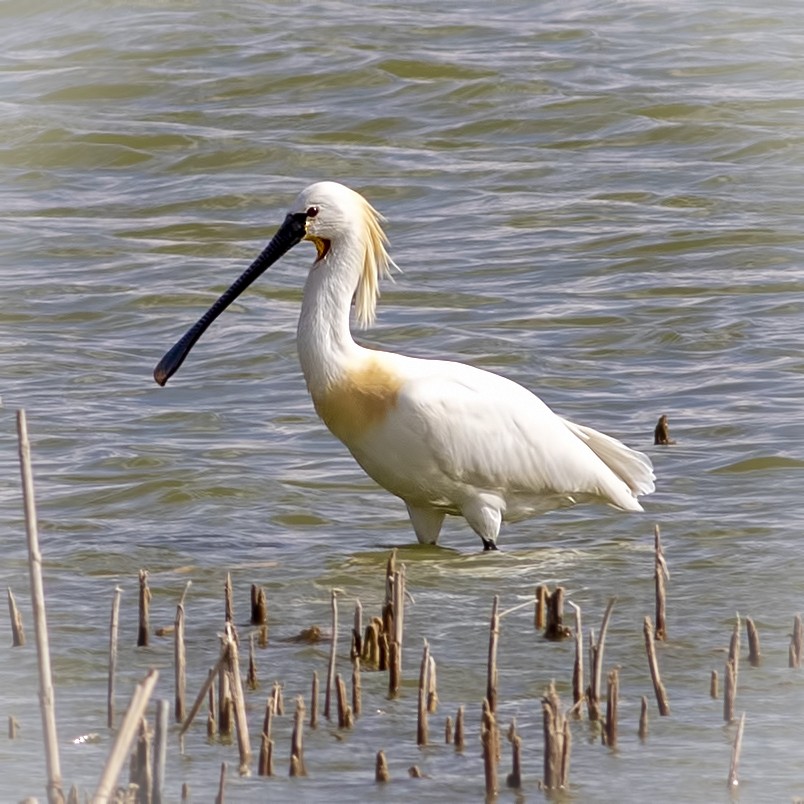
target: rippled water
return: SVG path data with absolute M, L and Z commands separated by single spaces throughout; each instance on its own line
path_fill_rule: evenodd
M 135 650 L 136 572 L 150 570 L 155 624 L 169 624 L 188 578 L 188 660 L 192 695 L 214 660 L 225 572 L 231 570 L 242 623 L 251 582 L 266 585 L 271 607 L 271 645 L 258 657 L 263 689 L 248 696 L 253 736 L 272 680 L 283 680 L 288 702 L 326 668 L 326 650 L 287 641 L 310 623 L 328 624 L 330 588 L 340 587 L 344 624 L 355 596 L 375 612 L 384 594 L 382 566 L 390 548 L 400 546 L 414 600 L 407 617 L 406 680 L 416 677 L 420 639 L 427 638 L 439 665 L 441 709 L 431 728 L 436 735 L 460 703 L 468 708 L 469 747 L 462 757 L 439 745 L 421 753 L 415 746 L 415 690 L 389 703 L 380 675 L 364 677 L 366 713 L 349 735 L 325 727 L 307 735 L 308 779 L 292 783 L 284 776 L 290 716 L 278 719 L 278 778 L 237 778 L 235 752 L 191 730 L 183 756 L 170 744 L 169 800 L 186 780 L 198 801 L 212 798 L 222 760 L 230 761 L 229 800 L 479 800 L 484 793 L 476 730 L 484 687 L 486 625 L 494 593 L 506 608 L 528 597 L 537 583 L 562 583 L 596 629 L 609 596 L 619 595 L 607 643 L 606 666 L 621 665 L 621 745 L 613 752 L 592 741 L 585 721 L 575 725 L 571 783 L 577 801 L 724 801 L 733 727 L 722 725 L 721 704 L 708 698 L 709 672 L 722 667 L 735 612 L 754 616 L 763 641 L 764 665 L 741 670 L 737 709 L 747 713 L 741 770 L 744 801 L 783 801 L 802 794 L 802 677 L 787 667 L 787 641 L 804 586 L 797 563 L 802 529 L 804 341 L 804 191 L 804 12 L 798 3 L 655 2 L 310 4 L 163 2 L 11 3 L 0 6 L 4 45 L 0 59 L 3 280 L 0 316 L 2 582 L 14 589 L 28 627 L 29 647 L 3 650 L 0 662 L 0 712 L 20 720 L 21 736 L 0 746 L 0 798 L 45 794 L 13 412 L 26 407 L 33 446 L 64 779 L 92 791 L 114 735 L 104 728 L 108 616 L 115 584 L 124 587 L 119 705 L 150 665 L 162 670 L 156 697 L 172 696 L 172 642 Z M 583 507 L 503 529 L 501 555 L 484 556 L 462 520 L 447 523 L 440 550 L 415 547 L 402 504 L 371 484 L 315 417 L 297 363 L 293 336 L 310 248 L 299 246 L 218 321 L 168 388 L 154 386 L 150 370 L 164 351 L 232 280 L 270 236 L 301 187 L 322 177 L 342 181 L 363 192 L 387 216 L 393 256 L 404 272 L 384 288 L 378 324 L 360 339 L 400 352 L 464 360 L 505 374 L 532 388 L 563 415 L 604 430 L 651 454 L 659 481 L 642 517 Z M 516 717 L 524 742 L 525 796 L 541 799 L 541 694 L 552 677 L 568 699 L 572 647 L 540 640 L 525 609 L 505 619 L 500 644 L 500 718 Z M 640 695 L 651 693 L 640 630 L 643 615 L 652 613 L 652 524 L 661 527 L 671 573 L 668 595 L 670 642 L 659 650 L 673 715 L 653 720 L 646 744 L 635 737 Z M 668 414 L 676 446 L 653 448 L 652 428 L 661 412 Z M 373 785 L 374 752 L 387 752 L 393 780 L 382 792 Z M 429 778 L 408 780 L 406 768 L 415 762 Z M 99 741 L 76 747 L 71 739 L 91 731 Z

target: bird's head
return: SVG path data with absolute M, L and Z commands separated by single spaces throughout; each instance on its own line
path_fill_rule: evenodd
M 381 227 L 381 216 L 360 194 L 338 183 L 326 181 L 313 184 L 301 192 L 279 229 L 259 256 L 165 355 L 154 370 L 154 380 L 162 386 L 177 371 L 194 345 L 209 326 L 228 306 L 268 268 L 302 240 L 312 241 L 317 251 L 316 265 L 324 262 L 340 242 L 349 240 L 361 265 L 355 295 L 357 322 L 365 326 L 374 319 L 379 279 L 388 274 L 393 263 L 386 249 L 387 239 Z

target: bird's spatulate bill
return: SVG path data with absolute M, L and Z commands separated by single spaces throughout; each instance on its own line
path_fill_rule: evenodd
M 255 260 L 203 315 L 175 344 L 163 357 L 154 370 L 154 379 L 160 386 L 164 386 L 170 378 L 180 367 L 196 342 L 217 317 L 248 287 L 266 270 L 304 237 L 306 216 L 302 214 L 288 214 L 280 228 L 265 248 Z

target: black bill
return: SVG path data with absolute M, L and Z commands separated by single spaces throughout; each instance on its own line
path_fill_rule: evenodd
M 154 370 L 154 379 L 160 386 L 164 386 L 168 380 L 180 367 L 192 348 L 204 332 L 223 311 L 268 268 L 305 237 L 306 213 L 289 213 L 278 231 L 258 257 L 163 357 Z

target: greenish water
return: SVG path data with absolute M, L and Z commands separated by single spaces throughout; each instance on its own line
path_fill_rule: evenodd
M 108 618 L 115 585 L 123 586 L 119 706 L 151 665 L 162 670 L 155 697 L 172 697 L 172 641 L 136 650 L 136 574 L 142 566 L 151 572 L 155 626 L 169 624 L 188 578 L 188 684 L 193 695 L 216 657 L 225 573 L 231 570 L 244 634 L 249 583 L 265 584 L 271 609 L 271 644 L 258 656 L 263 688 L 248 696 L 253 743 L 272 681 L 283 681 L 286 701 L 308 690 L 313 669 L 324 677 L 328 650 L 289 641 L 311 623 L 328 626 L 330 588 L 340 587 L 343 632 L 355 597 L 373 614 L 384 596 L 383 561 L 398 546 L 414 600 L 406 614 L 405 688 L 400 700 L 386 701 L 384 676 L 364 675 L 364 715 L 348 735 L 327 727 L 306 734 L 308 779 L 286 779 L 291 716 L 277 719 L 277 779 L 237 778 L 235 748 L 207 742 L 200 724 L 168 752 L 169 801 L 189 782 L 196 800 L 213 799 L 221 762 L 229 761 L 228 800 L 481 800 L 484 784 L 476 734 L 485 682 L 486 628 L 494 593 L 507 609 L 529 596 L 537 583 L 562 583 L 596 630 L 609 596 L 619 596 L 607 640 L 606 667 L 621 666 L 621 743 L 614 752 L 593 741 L 585 720 L 574 725 L 571 791 L 576 801 L 725 801 L 732 727 L 722 724 L 722 703 L 708 699 L 710 670 L 722 671 L 735 611 L 755 618 L 765 663 L 740 669 L 737 711 L 747 713 L 740 774 L 744 801 L 786 801 L 802 794 L 803 678 L 787 667 L 788 636 L 804 590 L 800 569 L 804 467 L 804 233 L 804 12 L 798 3 L 653 2 L 316 4 L 166 2 L 53 4 L 11 2 L 0 7 L 4 46 L 0 56 L 2 293 L 0 297 L 0 503 L 3 585 L 13 588 L 26 621 L 29 646 L 0 651 L 0 714 L 20 720 L 20 738 L 0 744 L 0 800 L 44 795 L 44 774 L 13 411 L 26 407 L 32 435 L 64 781 L 92 792 L 114 735 L 104 727 Z M 301 187 L 327 177 L 360 189 L 387 218 L 393 257 L 404 272 L 384 288 L 378 323 L 360 339 L 398 352 L 462 360 L 505 374 L 533 389 L 562 414 L 610 433 L 651 454 L 659 481 L 641 516 L 581 507 L 503 529 L 500 556 L 484 556 L 462 520 L 447 522 L 440 550 L 415 547 L 402 504 L 372 484 L 316 418 L 298 368 L 293 337 L 310 249 L 296 248 L 218 321 L 168 388 L 151 380 L 153 364 L 265 244 Z M 541 800 L 541 695 L 552 678 L 568 700 L 573 648 L 541 641 L 526 609 L 504 619 L 500 647 L 500 718 L 516 717 L 524 743 L 525 799 Z M 651 693 L 641 634 L 642 617 L 653 612 L 652 532 L 660 523 L 671 573 L 668 595 L 670 641 L 658 651 L 673 715 L 653 718 L 646 744 L 636 738 L 640 696 Z M 439 663 L 440 709 L 430 728 L 435 736 L 461 703 L 467 707 L 468 749 L 461 757 L 445 746 L 415 748 L 415 688 L 422 637 Z M 381 791 L 372 782 L 376 749 L 387 752 L 393 781 Z M 652 427 L 666 412 L 676 446 L 653 448 Z M 342 640 L 338 667 L 348 668 L 348 645 Z M 98 742 L 76 745 L 71 740 L 92 731 Z M 407 778 L 412 763 L 429 778 Z

